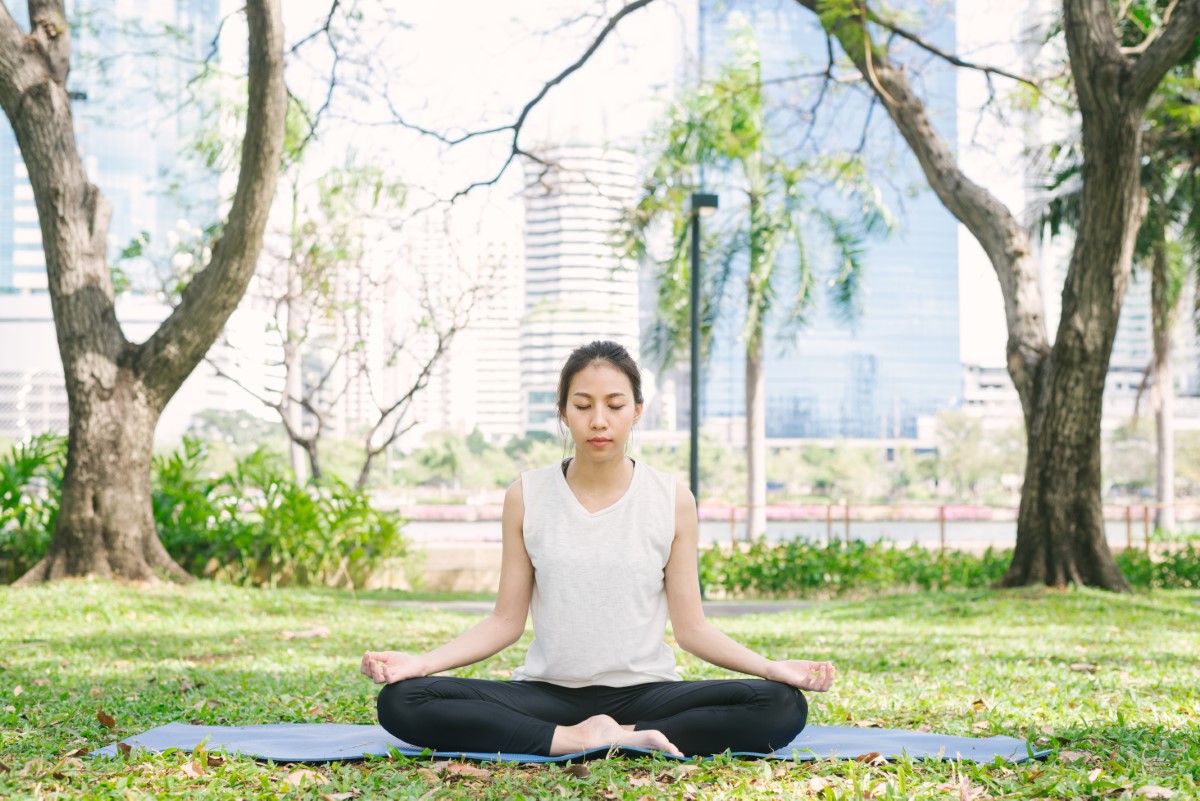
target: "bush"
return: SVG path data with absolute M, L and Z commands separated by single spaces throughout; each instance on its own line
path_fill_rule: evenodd
M 33 567 L 47 551 L 58 513 L 66 451 L 65 437 L 52 434 L 42 434 L 26 442 L 15 445 L 7 454 L 0 456 L 0 581 L 11 583 Z
M 700 580 L 707 593 L 720 592 L 733 597 L 830 597 L 856 592 L 870 593 L 889 590 L 951 588 L 985 588 L 1002 577 L 1011 561 L 1012 551 L 987 549 L 981 556 L 961 551 L 947 551 L 944 555 L 915 545 L 902 549 L 883 541 L 873 543 L 836 541 L 822 545 L 799 539 L 774 544 L 762 539 L 734 550 L 719 546 L 703 549 L 700 555 Z M 1190 545 L 1151 557 L 1143 551 L 1130 549 L 1116 554 L 1117 565 L 1135 589 L 1169 589 L 1200 588 L 1200 547 Z
M 701 582 L 708 592 L 721 591 L 730 596 L 779 597 L 824 597 L 856 592 L 873 592 L 906 588 L 917 589 L 986 587 L 1002 576 L 1008 564 L 1010 552 L 987 550 L 981 557 L 958 551 L 947 551 L 944 556 L 916 545 L 906 549 L 897 548 L 886 542 L 836 541 L 822 545 L 799 539 L 774 544 L 761 539 L 747 547 L 730 550 L 717 546 L 703 550 L 700 557 Z
M 186 439 L 180 451 L 155 458 L 152 471 L 152 504 L 157 531 L 168 552 L 191 574 L 244 584 L 289 585 L 318 584 L 360 586 L 382 559 L 405 555 L 401 517 L 373 509 L 366 494 L 332 478 L 318 486 L 301 486 L 281 461 L 261 449 L 239 460 L 230 472 L 212 478 L 205 473 L 206 447 L 197 439 Z M 58 511 L 65 457 L 65 438 L 46 435 L 16 447 L 0 460 L 0 577 L 9 584 L 38 562 L 48 549 Z
M 1116 555 L 1116 561 L 1121 571 L 1134 587 L 1150 589 L 1177 589 L 1200 588 L 1200 548 L 1189 543 L 1185 548 L 1169 550 L 1153 559 L 1143 550 L 1128 549 Z
M 300 485 L 279 458 L 261 449 L 239 460 L 232 471 L 215 479 L 203 477 L 204 447 L 199 441 L 188 439 L 181 451 L 155 460 L 153 501 L 156 523 L 165 548 L 191 574 L 239 583 L 275 586 L 317 584 L 360 586 L 382 559 L 405 555 L 401 517 L 372 508 L 367 495 L 332 477 L 315 486 Z

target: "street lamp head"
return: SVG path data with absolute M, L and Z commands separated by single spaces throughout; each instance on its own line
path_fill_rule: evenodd
M 691 210 L 693 214 L 697 214 L 702 217 L 706 217 L 712 215 L 718 209 L 718 195 L 705 193 L 692 193 L 691 198 Z

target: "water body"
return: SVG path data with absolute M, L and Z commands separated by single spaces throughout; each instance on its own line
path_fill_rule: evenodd
M 889 540 L 905 547 L 915 542 L 927 547 L 937 547 L 940 543 L 939 524 L 935 521 L 850 521 L 849 538 L 867 541 Z M 421 542 L 501 542 L 500 522 L 411 521 L 404 527 L 405 535 Z M 1014 547 L 1016 536 L 1016 523 L 1012 521 L 947 521 L 945 531 L 947 546 L 961 549 L 980 550 L 986 547 L 1009 548 Z M 827 524 L 823 521 L 769 521 L 767 528 L 767 540 L 784 541 L 800 538 L 823 543 L 827 536 Z M 731 543 L 731 527 L 728 521 L 706 521 L 700 523 L 700 538 L 703 543 Z M 1126 548 L 1128 535 L 1125 520 L 1106 522 L 1106 534 L 1111 547 Z M 1144 545 L 1144 529 L 1141 521 L 1135 521 L 1132 527 L 1133 545 L 1138 548 Z M 835 520 L 830 530 L 834 539 L 846 539 L 846 529 L 843 521 Z M 745 524 L 737 523 L 732 529 L 732 536 L 745 537 Z

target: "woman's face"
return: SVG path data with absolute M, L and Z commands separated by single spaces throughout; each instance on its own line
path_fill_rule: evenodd
M 593 460 L 623 459 L 625 446 L 633 426 L 640 416 L 642 406 L 634 402 L 632 384 L 624 372 L 604 360 L 592 363 L 575 374 L 569 385 L 564 419 L 574 441 L 577 456 L 590 456 Z

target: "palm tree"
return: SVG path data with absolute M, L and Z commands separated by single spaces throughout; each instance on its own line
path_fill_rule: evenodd
M 684 246 L 692 211 L 688 207 L 697 169 L 717 175 L 725 209 L 716 225 L 710 225 L 706 251 L 717 254 L 718 268 L 706 274 L 701 309 L 703 349 L 707 355 L 718 316 L 732 311 L 724 304 L 732 283 L 739 283 L 745 355 L 748 539 L 764 535 L 766 522 L 764 339 L 768 320 L 779 323 L 782 333 L 802 327 L 813 304 L 817 274 L 807 255 L 805 236 L 815 229 L 826 233 L 837 263 L 829 282 L 831 294 L 845 317 L 854 318 L 862 272 L 862 243 L 867 236 L 887 226 L 888 219 L 876 189 L 868 184 L 857 158 L 829 158 L 810 163 L 791 164 L 771 149 L 765 118 L 766 101 L 758 49 L 748 26 L 741 26 L 731 38 L 732 57 L 713 80 L 704 82 L 674 101 L 651 144 L 653 154 L 644 193 L 626 219 L 627 251 L 640 259 L 648 256 L 655 221 L 670 220 L 675 245 L 661 262 L 658 280 L 658 317 L 650 332 L 648 350 L 663 369 L 672 364 L 690 337 L 689 287 L 691 266 Z M 816 203 L 808 193 L 831 190 L 841 195 L 835 203 Z M 844 218 L 830 210 L 830 205 L 846 208 Z M 773 315 L 777 305 L 785 306 L 782 316 Z

